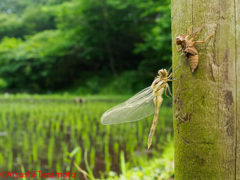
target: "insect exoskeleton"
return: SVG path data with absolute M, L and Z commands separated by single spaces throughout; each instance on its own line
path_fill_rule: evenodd
M 183 42 L 185 38 L 183 34 L 180 34 L 176 39 L 176 41 L 177 45 L 181 45 Z
M 190 66 L 192 70 L 192 72 L 194 72 L 198 65 L 199 59 L 198 52 L 195 48 L 194 44 L 199 43 L 204 43 L 214 34 L 212 34 L 209 36 L 203 41 L 193 41 L 197 34 L 203 27 L 202 27 L 196 31 L 193 37 L 189 40 L 188 39 L 188 38 L 190 34 L 190 30 L 192 27 L 191 25 L 189 29 L 188 28 L 188 32 L 187 36 L 182 35 L 184 34 L 179 35 L 176 39 L 176 43 L 177 51 L 182 51 L 185 55 L 186 53 L 187 59 L 189 59 Z M 181 49 L 178 49 L 178 45 L 181 45 Z
M 190 66 L 192 70 L 193 73 L 194 71 L 197 67 L 199 62 L 199 58 L 198 54 L 193 55 L 189 53 L 188 52 L 187 56 L 189 60 Z

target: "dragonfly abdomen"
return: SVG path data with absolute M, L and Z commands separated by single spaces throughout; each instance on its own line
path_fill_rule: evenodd
M 155 112 L 153 121 L 152 125 L 148 139 L 148 149 L 150 148 L 152 141 L 153 136 L 155 131 L 158 119 L 159 111 L 159 109 L 161 105 L 163 100 L 162 96 L 157 96 L 154 98 L 155 108 Z

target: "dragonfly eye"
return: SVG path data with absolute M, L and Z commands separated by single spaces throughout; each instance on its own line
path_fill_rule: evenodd
M 162 76 L 162 69 L 158 71 L 158 73 L 161 77 Z
M 165 77 L 167 74 L 167 73 L 166 69 L 162 69 L 158 71 L 158 74 L 161 76 Z

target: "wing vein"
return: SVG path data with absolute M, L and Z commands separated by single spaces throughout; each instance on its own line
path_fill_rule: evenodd
M 151 87 L 147 87 L 126 101 L 110 109 L 103 114 L 101 118 L 101 122 L 106 125 L 109 124 L 116 124 L 126 122 L 130 122 L 139 120 L 144 118 L 154 113 L 155 109 L 155 106 L 153 100 L 155 96 L 153 95 L 153 91 Z

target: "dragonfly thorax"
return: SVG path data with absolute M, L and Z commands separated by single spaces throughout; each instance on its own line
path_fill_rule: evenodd
M 151 87 L 153 90 L 153 94 L 156 96 L 162 95 L 162 94 L 167 83 L 167 79 L 160 76 L 158 78 L 154 80 L 151 86 Z
M 163 87 L 157 90 L 158 91 L 153 92 L 155 96 L 162 96 L 162 95 L 164 92 L 164 88 Z

